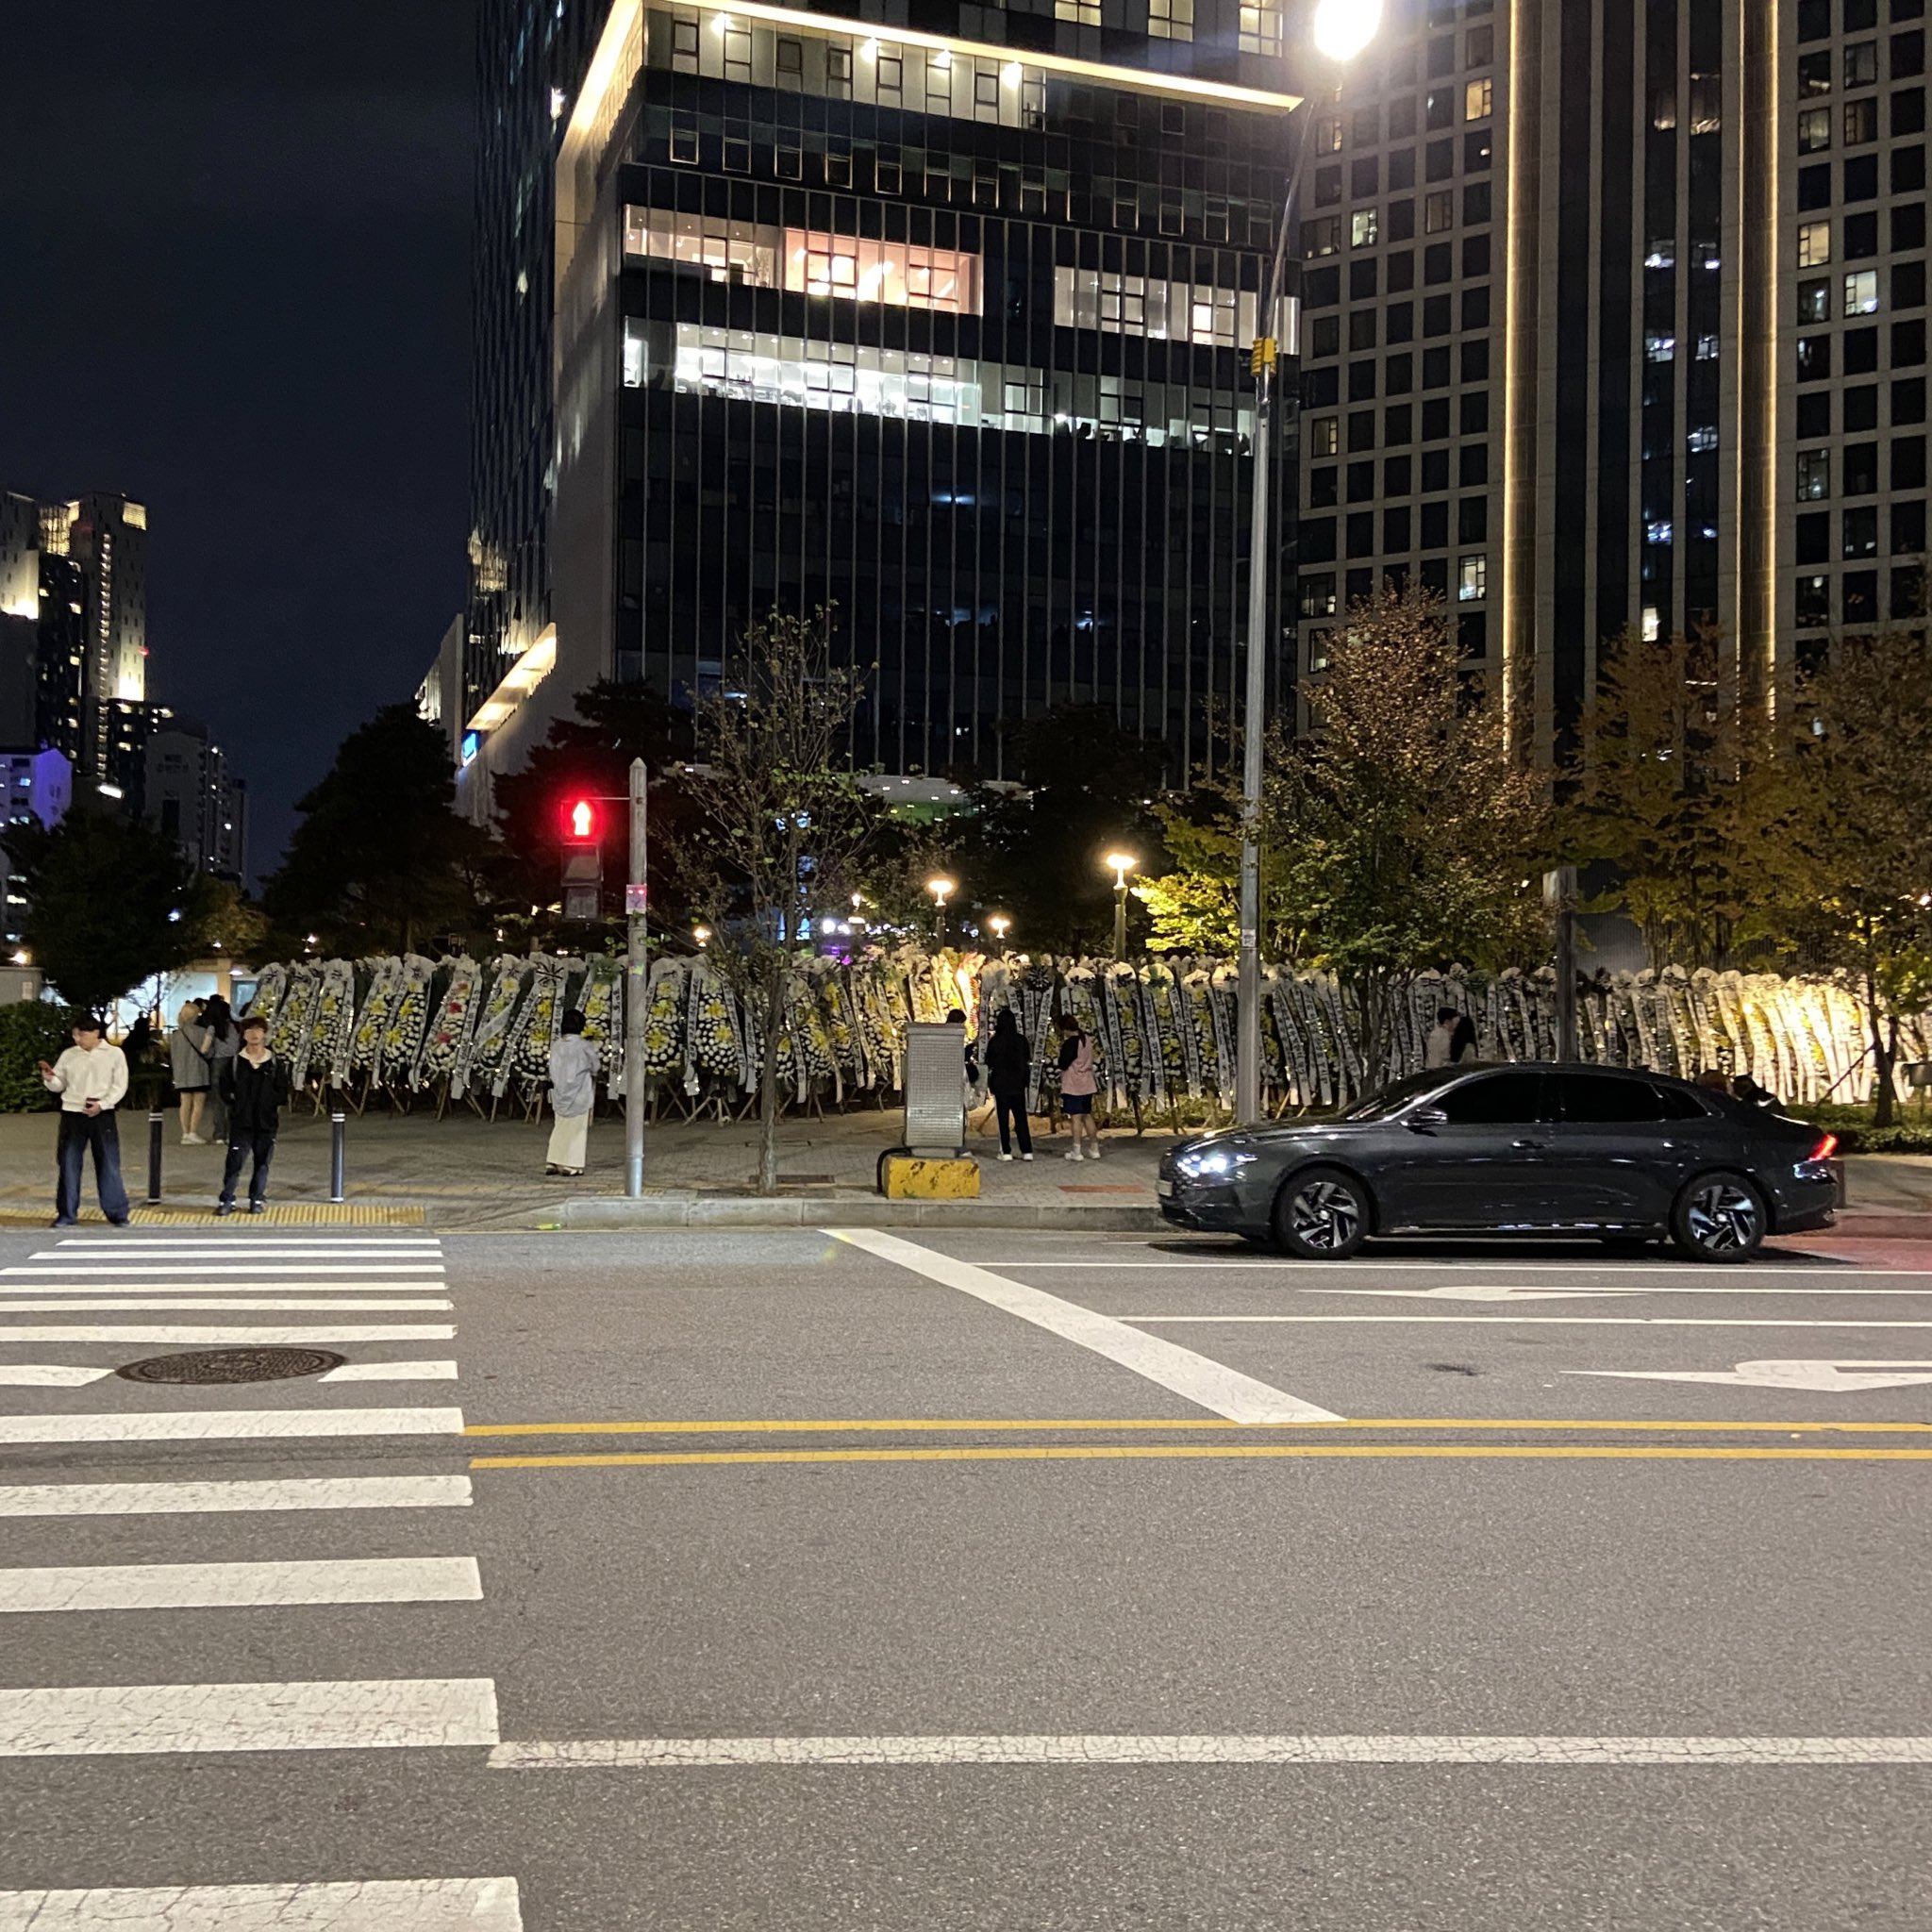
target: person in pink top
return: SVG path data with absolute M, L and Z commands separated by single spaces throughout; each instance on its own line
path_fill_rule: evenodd
M 1072 1013 L 1062 1013 L 1058 1023 L 1062 1037 L 1058 1057 L 1061 1106 L 1074 1142 L 1065 1159 L 1100 1158 L 1093 1108 L 1097 1088 L 1097 1073 L 1091 1042 Z

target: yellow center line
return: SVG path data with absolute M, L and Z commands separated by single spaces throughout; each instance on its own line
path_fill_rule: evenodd
M 1932 1461 L 1932 1449 L 1536 1444 L 1364 1444 L 1257 1443 L 1249 1444 L 1067 1445 L 907 1447 L 884 1449 L 675 1451 L 478 1457 L 470 1458 L 471 1470 L 516 1468 L 1116 1459 L 1431 1458 Z
M 1709 1421 L 1476 1419 L 1434 1417 L 1430 1418 L 1343 1418 L 1331 1421 L 1241 1424 L 1224 1420 L 1118 1419 L 1015 1420 L 1011 1419 L 860 1419 L 568 1422 L 467 1425 L 463 1432 L 468 1437 L 838 1433 L 1137 1431 L 1141 1430 L 1247 1433 L 1258 1430 L 1409 1429 L 1547 1431 L 1772 1432 L 1932 1433 L 1932 1424 L 1912 1422 L 1833 1421 Z

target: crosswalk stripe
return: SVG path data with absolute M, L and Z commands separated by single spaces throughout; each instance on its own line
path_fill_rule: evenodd
M 26 1757 L 495 1745 L 499 1739 L 495 1690 L 491 1678 L 461 1678 L 64 1687 L 0 1690 L 0 1756 Z
M 111 1483 L 66 1483 L 0 1486 L 0 1517 L 225 1513 L 470 1507 L 473 1497 L 471 1478 L 458 1474 Z
M 453 1381 L 458 1379 L 458 1364 L 453 1358 L 348 1363 L 324 1374 L 319 1379 L 323 1383 L 408 1380 L 437 1380 Z
M 352 1262 L 316 1262 L 286 1263 L 243 1258 L 233 1265 L 200 1260 L 186 1266 L 164 1263 L 146 1264 L 121 1271 L 145 1278 L 151 1275 L 222 1275 L 252 1271 L 271 1274 L 397 1274 L 410 1275 L 441 1275 L 444 1273 L 441 1262 L 375 1259 Z M 100 1278 L 101 1269 L 88 1266 L 22 1266 L 0 1269 L 0 1274 L 9 1279 Z
M 175 1295 L 200 1293 L 268 1292 L 272 1293 L 316 1292 L 343 1295 L 377 1293 L 435 1293 L 448 1291 L 445 1280 L 281 1280 L 217 1279 L 149 1281 L 137 1278 L 91 1280 L 83 1282 L 0 1282 L 0 1308 L 18 1298 L 37 1295 L 130 1294 Z
M 367 1310 L 449 1311 L 455 1305 L 448 1299 L 385 1297 L 358 1301 L 278 1296 L 205 1296 L 197 1294 L 161 1300 L 119 1297 L 104 1299 L 92 1294 L 74 1298 L 0 1301 L 0 1322 L 14 1312 L 42 1313 L 71 1311 L 171 1311 L 176 1309 L 247 1311 L 264 1310 L 357 1312 Z M 0 1325 L 0 1340 L 4 1340 L 6 1329 Z
M 361 1243 L 335 1242 L 313 1244 L 235 1241 L 208 1243 L 171 1241 L 79 1243 L 63 1243 L 52 1249 L 34 1251 L 26 1258 L 31 1262 L 108 1259 L 130 1254 L 150 1254 L 195 1258 L 258 1255 L 291 1258 L 348 1259 L 377 1258 L 391 1255 L 403 1259 L 432 1259 L 441 1253 L 437 1243 Z
M 113 1374 L 112 1368 L 45 1364 L 0 1364 L 0 1387 L 81 1387 Z
M 463 1424 L 459 1407 L 229 1410 L 163 1410 L 0 1416 L 0 1443 L 14 1444 L 110 1441 L 201 1441 L 384 1435 L 461 1434 Z
M 482 1594 L 478 1566 L 473 1557 L 399 1557 L 365 1559 L 275 1560 L 45 1567 L 0 1569 L 0 1613 L 238 1607 L 478 1601 Z
M 93 1325 L 24 1325 L 0 1328 L 0 1338 L 8 1343 L 143 1342 L 208 1346 L 314 1345 L 335 1342 L 447 1341 L 455 1339 L 456 1327 L 450 1324 L 339 1324 L 239 1327 L 145 1324 Z
M 147 1889 L 121 1888 L 0 1892 L 0 1932 L 98 1932 L 104 1927 L 167 1928 L 167 1932 L 522 1932 L 518 1884 L 512 1877 L 426 1879 L 266 1885 L 198 1886 Z

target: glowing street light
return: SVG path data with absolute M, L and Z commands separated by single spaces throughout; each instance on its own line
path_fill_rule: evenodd
M 937 936 L 939 943 L 943 944 L 945 937 L 945 916 L 947 900 L 957 890 L 956 881 L 941 874 L 926 880 L 926 890 L 934 894 L 937 907 Z
M 1317 0 L 1311 25 L 1311 37 L 1318 51 L 1327 58 L 1338 63 L 1349 62 L 1361 53 L 1379 30 L 1383 9 L 1382 0 Z
M 993 934 L 1001 954 L 1004 955 L 1006 936 L 1012 923 L 1010 917 L 1002 913 L 996 913 L 989 916 L 987 924 Z
M 1136 856 L 1116 850 L 1106 855 L 1103 863 L 1114 870 L 1115 910 L 1113 954 L 1117 959 L 1124 958 L 1125 950 L 1125 919 L 1128 873 L 1138 868 L 1140 861 Z
M 699 924 L 692 927 L 692 937 L 698 947 L 703 948 L 708 941 L 712 935 L 709 926 Z

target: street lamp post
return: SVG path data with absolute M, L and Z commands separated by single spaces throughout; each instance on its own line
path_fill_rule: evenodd
M 937 944 L 944 946 L 946 935 L 945 915 L 947 899 L 957 889 L 955 880 L 940 874 L 926 881 L 926 889 L 934 894 L 937 906 Z
M 1251 1124 L 1260 1118 L 1260 871 L 1259 828 L 1268 688 L 1271 569 L 1274 558 L 1272 494 L 1278 340 L 1287 260 L 1307 138 L 1305 130 L 1296 145 L 1260 314 L 1261 334 L 1252 353 L 1256 384 L 1249 549 L 1247 656 L 1241 721 L 1242 743 L 1241 835 L 1239 884 L 1238 995 L 1235 1112 L 1239 1124 Z M 1316 51 L 1339 68 L 1363 50 L 1379 25 L 1383 0 L 1318 0 L 1310 29 Z
M 1008 915 L 995 913 L 988 917 L 987 924 L 993 934 L 1000 957 L 1004 957 L 1006 937 L 1012 922 Z
M 1126 874 L 1139 866 L 1138 857 L 1120 852 L 1107 854 L 1104 863 L 1115 872 L 1114 891 L 1115 904 L 1113 947 L 1113 956 L 1117 960 L 1125 958 L 1125 925 L 1127 891 Z

